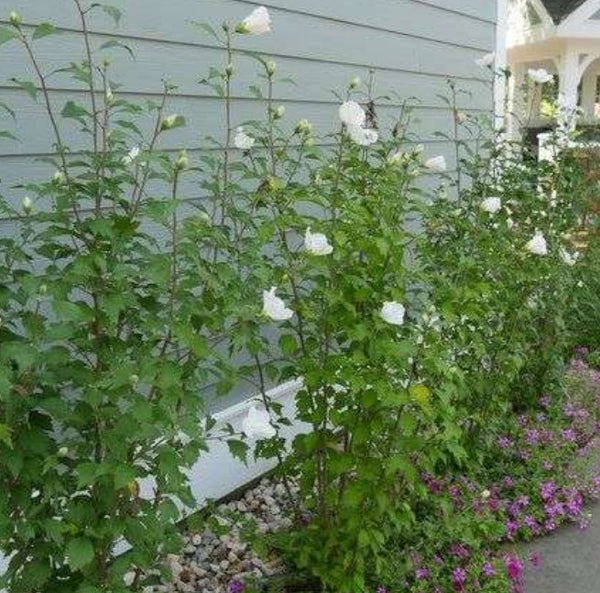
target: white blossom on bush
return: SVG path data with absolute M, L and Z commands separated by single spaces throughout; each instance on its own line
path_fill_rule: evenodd
M 340 106 L 338 111 L 340 120 L 348 127 L 361 127 L 365 124 L 366 118 L 366 114 L 363 108 L 355 101 L 347 101 Z
M 181 117 L 177 114 L 171 114 L 164 119 L 161 124 L 161 130 L 167 130 L 171 129 L 177 125 L 181 121 Z
M 381 318 L 386 322 L 393 325 L 403 325 L 404 321 L 405 311 L 405 307 L 400 303 L 393 301 L 389 301 L 384 303 L 380 312 Z
M 352 125 L 354 126 L 348 126 L 348 132 L 352 141 L 361 146 L 368 146 L 377 142 L 379 137 L 379 133 L 375 130 Z
M 302 119 L 298 121 L 295 127 L 295 133 L 302 135 L 307 135 L 312 133 L 313 128 L 313 124 L 306 119 Z
M 543 68 L 538 69 L 529 69 L 528 74 L 529 78 L 535 83 L 540 84 L 544 84 L 552 81 L 554 77 Z
M 407 158 L 407 154 L 401 151 L 397 151 L 389 156 L 387 160 L 388 164 L 393 165 L 398 165 L 404 162 Z
M 140 149 L 138 146 L 134 146 L 124 158 L 123 156 L 123 163 L 126 165 L 130 165 L 136 160 L 140 153 Z
M 486 54 L 475 60 L 475 62 L 478 66 L 483 67 L 491 67 L 493 64 L 495 60 L 495 52 L 491 52 Z
M 460 125 L 464 125 L 468 120 L 468 115 L 464 112 L 460 111 L 456 111 L 455 116 L 456 122 Z
M 566 265 L 570 266 L 574 266 L 577 262 L 580 254 L 576 251 L 572 254 L 565 249 L 561 247 L 559 250 L 559 257 Z
M 327 237 L 321 233 L 312 233 L 310 227 L 308 227 L 305 232 L 304 243 L 305 249 L 311 254 L 319 256 L 332 254 L 333 246 L 329 244 Z
M 444 156 L 440 155 L 441 156 L 432 157 L 425 161 L 424 166 L 431 171 L 437 173 L 441 173 L 447 171 L 447 164 Z
M 33 206 L 31 198 L 29 196 L 25 196 L 22 202 L 22 206 L 23 210 L 26 214 L 30 214 L 32 210 L 32 206 Z
M 288 320 L 293 316 L 294 312 L 285 305 L 285 303 L 281 298 L 277 297 L 275 293 L 277 289 L 276 287 L 271 287 L 270 291 L 263 291 L 263 314 L 275 321 L 283 321 Z
M 239 149 L 244 151 L 249 150 L 255 145 L 255 139 L 245 133 L 243 127 L 239 127 L 236 131 L 236 134 L 234 138 L 234 143 L 235 147 Z
M 54 174 L 52 178 L 53 182 L 59 185 L 61 185 L 65 183 L 66 179 L 64 172 L 60 170 L 57 170 Z
M 244 34 L 257 35 L 261 35 L 270 32 L 272 29 L 272 23 L 270 15 L 266 7 L 262 6 L 257 8 L 240 23 L 236 27 L 236 32 Z
M 529 252 L 533 254 L 542 256 L 547 254 L 547 244 L 545 239 L 541 231 L 536 231 L 532 239 L 526 244 L 526 248 Z
M 498 197 L 488 197 L 482 201 L 480 205 L 480 209 L 486 212 L 493 214 L 497 213 L 501 209 L 502 205 L 501 199 Z
M 267 439 L 273 437 L 276 433 L 275 428 L 271 425 L 269 413 L 265 410 L 260 409 L 256 406 L 251 406 L 242 422 L 242 430 L 249 439 Z

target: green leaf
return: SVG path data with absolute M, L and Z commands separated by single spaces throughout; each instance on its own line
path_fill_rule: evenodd
M 99 49 L 102 50 L 114 48 L 124 49 L 128 52 L 132 59 L 135 59 L 135 55 L 133 49 L 129 46 L 115 39 L 111 39 L 101 45 Z
M 72 570 L 78 570 L 94 561 L 94 549 L 91 540 L 82 537 L 71 540 L 67 546 L 66 551 L 67 561 Z
M 10 448 L 12 448 L 11 430 L 10 427 L 5 424 L 0 424 L 0 441 L 4 443 Z
M 287 356 L 291 356 L 295 354 L 298 349 L 298 345 L 296 340 L 293 336 L 289 334 L 285 334 L 280 337 L 279 342 L 279 346 L 283 354 Z
M 45 22 L 35 27 L 32 37 L 34 40 L 42 38 L 57 33 L 57 29 L 54 25 L 50 23 Z
M 0 45 L 1 45 L 18 37 L 18 33 L 14 30 L 4 27 L 0 27 Z
M 5 130 L 0 130 L 0 138 L 8 138 L 17 141 L 18 139 L 15 135 Z
M 28 94 L 33 100 L 37 100 L 38 90 L 36 86 L 32 81 L 20 80 L 16 78 L 11 78 L 10 80 Z
M 106 14 L 112 18 L 117 26 L 119 25 L 122 15 L 122 11 L 114 6 L 100 3 L 96 2 L 96 3 L 91 4 L 90 8 L 99 8 Z
M 85 121 L 85 118 L 90 115 L 87 110 L 72 101 L 68 101 L 65 105 L 61 113 L 62 117 L 75 119 L 79 121 Z
M 249 445 L 245 442 L 237 439 L 228 439 L 227 443 L 229 450 L 233 457 L 240 460 L 245 464 L 247 463 L 247 454 L 249 449 Z

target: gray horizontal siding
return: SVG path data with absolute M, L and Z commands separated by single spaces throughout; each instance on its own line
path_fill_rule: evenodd
M 223 106 L 198 83 L 212 65 L 222 64 L 223 52 L 209 36 L 192 24 L 209 21 L 217 27 L 224 20 L 238 22 L 261 3 L 270 8 L 275 31 L 262 37 L 235 36 L 237 49 L 258 52 L 277 61 L 279 75 L 294 78 L 296 85 L 278 85 L 274 101 L 287 107 L 284 125 L 293 126 L 298 119 L 307 118 L 314 124 L 316 133 L 324 137 L 337 127 L 337 101 L 331 90 L 342 90 L 355 75 L 366 81 L 373 70 L 376 96 L 396 94 L 386 106 L 379 100 L 378 115 L 382 128 L 396 116 L 402 99 L 419 98 L 414 114 L 414 140 L 424 142 L 427 157 L 445 153 L 451 170 L 455 168 L 453 147 L 436 132 L 451 133 L 452 117 L 439 95 L 445 93 L 447 77 L 455 78 L 466 93 L 460 96 L 460 108 L 475 115 L 491 109 L 490 74 L 474 65 L 474 60 L 495 47 L 496 1 L 488 0 L 267 0 L 263 3 L 246 0 L 108 0 L 125 14 L 118 29 L 109 17 L 98 11 L 90 21 L 92 47 L 96 49 L 111 37 L 129 45 L 136 52 L 134 61 L 124 52 L 112 49 L 105 54 L 114 59 L 110 77 L 122 85 L 114 91 L 132 100 L 158 100 L 163 78 L 179 87 L 170 99 L 168 111 L 185 115 L 189 126 L 165 136 L 163 147 L 171 151 L 186 146 L 193 162 L 205 146 L 206 135 L 222 136 Z M 11 105 L 18 115 L 15 123 L 5 114 L 0 114 L 0 129 L 7 129 L 19 136 L 19 143 L 0 138 L 0 190 L 16 206 L 24 194 L 13 186 L 30 179 L 41 180 L 54 173 L 49 165 L 37 160 L 51 152 L 52 138 L 44 109 L 12 86 L 11 77 L 33 79 L 33 73 L 16 43 L 0 46 L 0 99 Z M 79 21 L 71 0 L 12 0 L 2 13 L 14 8 L 21 13 L 28 27 L 48 20 L 59 26 L 60 34 L 35 42 L 44 71 L 48 73 L 83 57 L 82 38 L 78 35 Z M 240 53 L 233 85 L 235 124 L 263 116 L 265 106 L 250 95 L 248 85 L 256 81 L 257 62 Z M 59 109 L 66 100 L 86 101 L 81 91 L 66 75 L 54 74 L 48 81 L 53 104 Z M 65 123 L 65 141 L 74 151 L 81 150 L 86 143 L 76 124 Z M 203 202 L 194 183 L 181 187 L 191 205 Z M 0 219 L 0 237 L 10 234 L 15 221 Z M 318 141 L 327 146 L 327 137 Z M 37 203 L 41 210 L 49 205 Z

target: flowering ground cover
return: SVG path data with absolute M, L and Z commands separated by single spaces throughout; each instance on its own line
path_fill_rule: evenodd
M 565 375 L 565 391 L 541 395 L 534 409 L 507 418 L 504 433 L 498 436 L 494 451 L 487 459 L 485 465 L 473 473 L 458 471 L 443 475 L 421 474 L 422 485 L 428 496 L 422 506 L 416 510 L 417 520 L 414 529 L 406 540 L 391 546 L 385 560 L 396 568 L 398 579 L 386 584 L 372 584 L 372 592 L 410 591 L 414 593 L 434 593 L 459 592 L 520 593 L 524 591 L 523 575 L 526 563 L 535 571 L 540 568 L 545 559 L 536 552 L 523 556 L 521 543 L 553 533 L 566 523 L 573 523 L 584 530 L 589 519 L 584 504 L 598 499 L 600 490 L 600 371 L 586 361 L 596 359 L 586 348 L 579 348 Z M 277 580 L 282 590 L 318 592 L 296 576 Z M 228 587 L 231 592 L 264 590 L 264 584 L 256 588 L 252 579 L 245 582 L 235 578 Z M 301 514 L 299 520 L 307 527 L 310 523 L 310 515 Z M 276 547 L 278 537 L 270 535 Z M 280 583 L 294 583 L 288 588 Z M 292 561 L 288 566 L 294 575 Z

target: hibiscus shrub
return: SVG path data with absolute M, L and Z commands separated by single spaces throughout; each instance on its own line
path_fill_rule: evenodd
M 214 262 L 211 249 L 221 240 L 202 215 L 180 219 L 183 202 L 178 190 L 189 163 L 186 153 L 173 154 L 159 150 L 163 137 L 185 123 L 181 116 L 166 114 L 170 88 L 165 88 L 161 103 L 139 106 L 116 94 L 102 49 L 65 68 L 83 89 L 80 102 L 68 101 L 59 114 L 49 96 L 36 41 L 57 31 L 46 22 L 32 29 L 23 25 L 20 15 L 11 12 L 9 27 L 1 29 L 2 41 L 20 45 L 41 78 L 22 87 L 46 108 L 56 151 L 50 162 L 56 172 L 51 178 L 39 181 L 24 180 L 20 188 L 28 194 L 19 204 L 5 187 L 0 198 L 1 215 L 14 220 L 13 233 L 0 239 L 0 549 L 11 561 L 1 584 L 14 592 L 84 592 L 141 590 L 143 572 L 181 544 L 175 523 L 182 504 L 194 506 L 186 471 L 206 446 L 201 427 L 202 385 L 224 376 L 212 345 L 225 329 L 218 277 L 226 275 L 227 264 Z M 65 128 L 74 121 L 82 131 L 75 146 L 64 144 Z M 86 8 L 75 2 L 84 22 L 101 6 L 93 4 Z M 153 122 L 149 132 L 143 128 L 144 119 Z M 129 555 L 116 556 L 131 546 Z

